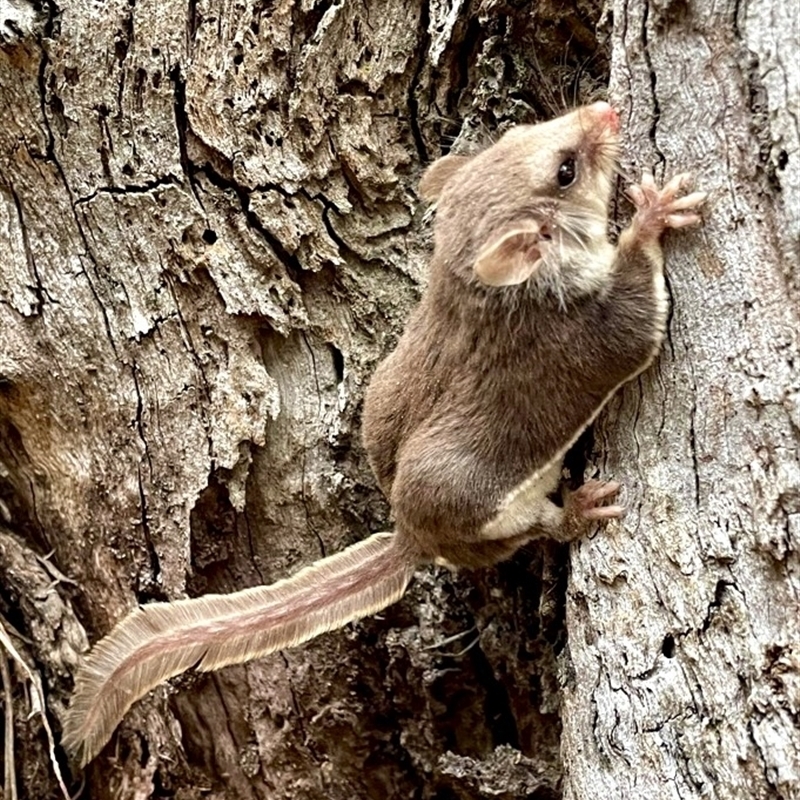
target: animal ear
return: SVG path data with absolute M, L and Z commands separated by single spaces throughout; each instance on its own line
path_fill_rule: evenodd
M 477 278 L 483 283 L 490 286 L 506 286 L 519 284 L 528 279 L 535 271 L 542 259 L 542 237 L 539 226 L 532 222 L 505 232 L 495 237 L 480 251 L 473 269 Z
M 421 179 L 419 187 L 421 196 L 428 202 L 435 201 L 440 195 L 445 185 L 456 172 L 470 160 L 469 156 L 449 154 L 438 159 L 425 170 Z

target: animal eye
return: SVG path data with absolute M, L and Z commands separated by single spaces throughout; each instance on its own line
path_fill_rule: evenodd
M 557 177 L 559 185 L 564 189 L 574 182 L 576 175 L 576 165 L 574 157 L 569 157 L 562 162 L 558 169 Z

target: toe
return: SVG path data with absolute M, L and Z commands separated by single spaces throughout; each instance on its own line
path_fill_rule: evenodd
M 673 177 L 664 187 L 662 191 L 667 195 L 674 196 L 691 185 L 692 181 L 692 174 L 687 172 L 685 173 L 681 173 Z
M 696 214 L 669 214 L 665 219 L 666 225 L 671 228 L 679 228 L 701 223 L 701 217 Z
M 627 189 L 627 193 L 636 206 L 642 206 L 645 202 L 645 196 L 641 187 L 637 185 L 632 185 Z
M 609 506 L 601 506 L 593 508 L 589 508 L 582 511 L 582 515 L 585 519 L 594 520 L 617 519 L 624 515 L 625 508 L 620 505 L 613 505 Z
M 676 199 L 670 203 L 670 212 L 694 208 L 704 202 L 707 197 L 707 193 L 703 192 L 695 192 L 693 193 Z

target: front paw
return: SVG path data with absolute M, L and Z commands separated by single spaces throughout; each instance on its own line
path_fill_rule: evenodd
M 691 186 L 692 176 L 688 173 L 679 174 L 671 179 L 663 188 L 659 189 L 651 172 L 644 172 L 640 184 L 629 186 L 628 194 L 637 209 L 634 221 L 643 235 L 657 238 L 668 228 L 678 228 L 699 223 L 701 218 L 696 209 L 704 202 L 707 196 L 706 192 L 695 192 L 681 196 L 681 193 Z

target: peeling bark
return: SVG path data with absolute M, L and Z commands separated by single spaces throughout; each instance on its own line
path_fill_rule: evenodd
M 616 3 L 603 18 L 596 2 L 561 3 L 256 0 L 251 3 L 140 1 L 0 2 L 0 489 L 0 615 L 43 680 L 57 722 L 80 653 L 138 603 L 267 584 L 390 523 L 359 443 L 360 398 L 376 362 L 390 349 L 423 285 L 431 225 L 415 192 L 421 168 L 450 147 L 469 149 L 512 122 L 540 120 L 603 92 L 613 54 L 611 95 L 625 115 L 627 169 L 693 170 L 714 196 L 706 227 L 669 242 L 667 260 L 674 310 L 667 349 L 657 366 L 624 392 L 569 460 L 576 474 L 593 465 L 625 482 L 630 515 L 619 525 L 571 548 L 536 546 L 494 570 L 458 574 L 423 569 L 406 599 L 380 616 L 243 667 L 180 678 L 137 704 L 88 773 L 84 798 L 391 798 L 798 797 L 798 467 L 800 158 L 796 27 L 781 4 Z M 44 738 L 26 715 L 24 685 L 14 677 L 17 782 L 21 797 L 57 797 Z

